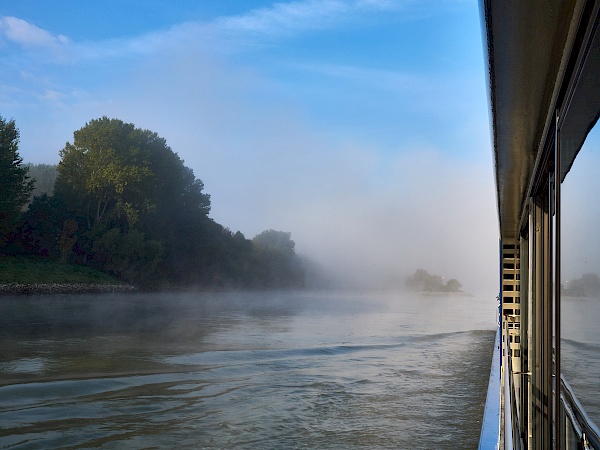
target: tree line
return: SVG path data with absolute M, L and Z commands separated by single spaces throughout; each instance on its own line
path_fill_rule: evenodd
M 150 131 L 137 128 L 132 124 L 105 117 L 92 120 L 74 133 L 73 142 L 67 142 L 61 152 L 58 166 L 26 166 L 18 153 L 19 132 L 13 120 L 6 120 L 0 116 L 0 253 L 6 255 L 27 255 L 94 267 L 128 282 L 151 287 L 191 285 L 214 287 L 257 288 L 278 288 L 301 287 L 304 283 L 304 271 L 289 232 L 266 230 L 250 240 L 239 231 L 235 233 L 210 218 L 210 196 L 204 192 L 204 184 L 167 144 L 165 139 Z M 35 172 L 40 181 L 38 195 L 32 197 L 37 183 L 31 174 Z

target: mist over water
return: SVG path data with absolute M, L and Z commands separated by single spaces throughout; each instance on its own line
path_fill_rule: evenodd
M 23 298 L 0 299 L 0 423 L 0 446 L 55 448 L 71 446 L 119 448 L 171 447 L 192 448 L 429 448 L 469 448 L 476 447 L 485 398 L 493 341 L 495 299 L 467 297 L 414 297 L 392 293 L 325 292 L 283 293 L 219 293 Z

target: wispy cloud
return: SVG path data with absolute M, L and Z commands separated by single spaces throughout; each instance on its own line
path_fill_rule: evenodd
M 214 51 L 233 52 L 253 46 L 269 43 L 276 39 L 293 36 L 307 31 L 322 30 L 362 18 L 369 13 L 378 13 L 402 10 L 415 3 L 414 0 L 303 0 L 288 2 L 277 2 L 268 7 L 255 8 L 241 15 L 221 16 L 206 22 L 185 22 L 166 29 L 156 30 L 137 36 L 124 38 L 95 41 L 74 41 L 62 34 L 55 35 L 33 24 L 19 18 L 6 16 L 0 18 L 0 41 L 9 42 L 28 49 L 65 50 L 73 58 L 80 60 L 93 60 L 111 58 L 117 58 L 179 50 L 183 48 L 198 48 Z
M 267 7 L 257 8 L 240 15 L 222 16 L 207 22 L 188 22 L 176 25 L 168 29 L 155 31 L 131 38 L 95 42 L 79 43 L 79 53 L 87 58 L 115 57 L 196 48 L 213 51 L 228 53 L 258 45 L 266 44 L 282 37 L 289 37 L 305 32 L 330 28 L 367 12 L 390 11 L 407 2 L 391 2 L 383 0 L 305 0 L 290 2 L 279 2 Z
M 54 35 L 47 31 L 19 18 L 8 16 L 4 16 L 0 18 L 0 35 L 3 39 L 27 48 L 42 48 L 55 50 L 69 43 L 69 39 L 63 35 Z
M 217 20 L 216 25 L 228 30 L 257 32 L 269 35 L 302 31 L 309 29 L 321 28 L 341 18 L 357 6 L 354 2 L 350 2 L 338 0 L 310 0 L 305 1 L 286 3 L 277 3 L 270 7 L 257 9 L 243 15 L 224 18 Z

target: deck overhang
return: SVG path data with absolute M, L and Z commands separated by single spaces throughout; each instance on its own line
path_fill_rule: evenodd
M 519 233 L 519 225 L 525 201 L 530 192 L 536 167 L 540 163 L 549 134 L 554 133 L 557 109 L 566 121 L 562 129 L 567 144 L 563 152 L 563 177 L 568 171 L 588 132 L 597 120 L 600 109 L 600 82 L 596 75 L 600 66 L 600 41 L 596 33 L 597 2 L 580 0 L 563 1 L 559 0 L 480 0 L 480 7 L 483 24 L 490 104 L 500 235 L 504 239 L 515 239 Z M 587 59 L 582 72 L 581 58 Z

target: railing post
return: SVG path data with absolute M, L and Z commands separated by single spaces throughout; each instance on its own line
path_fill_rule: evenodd
M 555 160 L 554 165 L 555 169 L 554 194 L 554 208 L 555 217 L 554 224 L 555 228 L 554 233 L 554 310 L 555 346 L 554 356 L 555 358 L 555 393 L 554 403 L 555 407 L 555 448 L 560 450 L 561 438 L 560 403 L 561 379 L 561 291 L 561 285 L 560 281 L 561 273 L 561 196 L 561 168 L 560 145 L 559 113 L 557 109 L 556 114 L 555 139 Z

